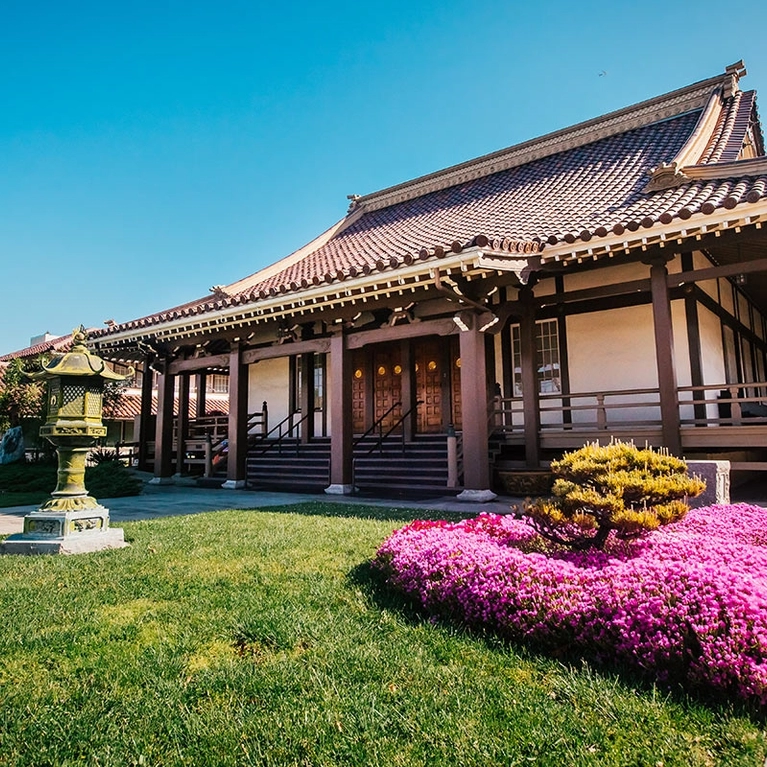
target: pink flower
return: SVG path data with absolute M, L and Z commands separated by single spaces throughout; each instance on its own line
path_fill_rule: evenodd
M 749 698 L 767 706 L 767 509 L 740 504 L 691 510 L 683 520 L 632 543 L 613 542 L 603 551 L 574 552 L 557 550 L 538 537 L 525 522 L 511 517 L 485 514 L 459 523 L 416 521 L 393 533 L 381 546 L 374 561 L 394 587 L 413 598 L 434 615 L 452 617 L 476 627 L 489 628 L 509 638 L 529 641 L 545 648 L 570 646 L 596 659 L 612 659 L 652 673 L 660 680 L 676 679 Z

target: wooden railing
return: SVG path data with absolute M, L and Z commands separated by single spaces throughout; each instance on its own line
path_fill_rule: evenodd
M 543 394 L 539 396 L 541 425 L 541 432 L 560 430 L 601 431 L 620 428 L 635 429 L 658 428 L 661 424 L 660 399 L 659 390 L 655 388 L 561 394 Z M 681 426 L 734 426 L 767 423 L 767 382 L 754 382 L 745 384 L 718 384 L 702 386 L 684 386 L 678 388 Z M 522 432 L 524 427 L 523 402 L 521 397 L 504 398 L 496 397 L 489 405 L 489 425 L 491 432 L 513 434 Z

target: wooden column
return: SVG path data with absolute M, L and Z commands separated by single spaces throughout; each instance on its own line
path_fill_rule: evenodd
M 680 421 L 676 370 L 675 365 L 671 307 L 667 284 L 668 273 L 664 259 L 652 262 L 650 271 L 653 317 L 659 389 L 663 447 L 667 448 L 673 455 L 681 455 Z
M 152 420 L 153 388 L 154 373 L 150 366 L 153 361 L 152 357 L 148 356 L 144 359 L 141 390 L 141 402 L 139 420 L 139 432 L 136 439 L 139 443 L 138 448 L 138 465 L 140 470 L 144 471 L 148 470 L 147 443 L 155 437 Z
M 702 351 L 697 298 L 696 294 L 697 286 L 693 283 L 684 285 L 684 302 L 692 387 L 693 386 L 703 386 L 702 359 Z M 693 271 L 693 254 L 688 252 L 681 255 L 682 271 Z M 693 408 L 695 419 L 703 421 L 707 418 L 706 406 L 702 403 L 696 403 Z M 692 393 L 695 399 L 701 396 L 702 392 Z M 706 426 L 702 422 L 700 426 Z
M 461 396 L 463 420 L 463 440 L 464 492 L 469 496 L 484 491 L 489 491 L 490 485 L 488 427 L 488 393 L 486 361 L 485 336 L 478 330 L 476 317 L 473 316 L 470 329 L 461 332 L 459 336 L 461 367 Z M 470 317 L 469 313 L 465 312 L 463 317 Z
M 310 414 L 308 418 L 302 421 L 301 436 L 301 442 L 305 444 L 311 441 L 314 436 L 314 353 L 310 353 L 301 354 L 301 389 L 300 402 L 301 418 L 303 419 L 306 414 Z
M 151 483 L 158 484 L 167 484 L 172 482 L 173 464 L 173 418 L 175 378 L 166 372 L 167 368 L 164 365 L 163 370 L 158 376 L 157 391 L 157 412 L 155 434 L 154 478 Z
M 228 433 L 227 480 L 222 487 L 229 489 L 237 489 L 244 488 L 246 484 L 247 436 L 248 368 L 243 362 L 240 345 L 235 343 L 232 347 L 229 357 L 229 406 Z
M 537 371 L 536 328 L 532 289 L 524 288 L 519 292 L 520 314 L 520 337 L 521 379 L 523 399 L 525 457 L 527 468 L 538 468 L 540 464 L 540 419 L 539 386 Z
M 195 414 L 196 418 L 201 418 L 205 417 L 206 413 L 207 381 L 207 374 L 203 372 L 196 375 L 196 403 Z
M 331 494 L 349 494 L 353 492 L 353 444 L 351 382 L 351 356 L 345 345 L 345 337 L 341 332 L 332 337 L 330 345 L 331 458 L 330 465 L 330 485 L 324 492 Z
M 189 402 L 190 380 L 188 374 L 181 374 L 178 378 L 178 408 L 176 438 L 177 442 L 176 457 L 176 471 L 175 476 L 179 477 L 184 473 L 185 465 L 185 453 L 186 455 L 185 443 L 188 437 L 189 429 Z
M 402 413 L 412 411 L 410 415 L 403 420 L 404 439 L 409 442 L 413 440 L 417 418 L 415 407 L 416 403 L 415 363 L 411 339 L 403 339 L 400 343 L 401 389 Z

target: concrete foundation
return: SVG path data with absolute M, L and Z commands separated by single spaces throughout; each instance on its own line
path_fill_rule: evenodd
M 690 507 L 695 508 L 718 504 L 730 504 L 730 461 L 705 460 L 701 461 L 692 460 L 686 461 L 688 468 L 688 474 L 698 476 L 706 482 L 706 489 L 701 495 L 689 500 Z

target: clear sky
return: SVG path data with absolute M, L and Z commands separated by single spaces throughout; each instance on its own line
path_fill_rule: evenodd
M 743 58 L 750 73 L 741 86 L 767 95 L 767 3 L 677 2 L 590 2 L 487 0 L 420 0 L 305 2 L 135 0 L 129 4 L 79 0 L 2 0 L 0 7 L 0 245 L 0 354 L 25 347 L 33 334 L 69 332 L 75 325 L 99 326 L 106 320 L 126 321 L 203 296 L 212 285 L 234 282 L 300 247 L 346 214 L 348 193 L 365 194 L 719 74 L 729 64 Z

